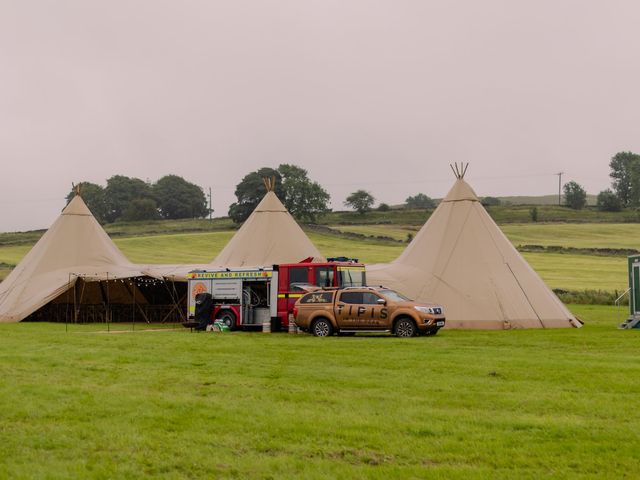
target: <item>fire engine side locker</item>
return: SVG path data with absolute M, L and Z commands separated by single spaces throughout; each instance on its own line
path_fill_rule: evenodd
M 217 279 L 215 278 L 211 280 L 211 292 L 214 300 L 215 310 L 219 310 L 213 315 L 218 318 L 220 311 L 229 310 L 236 318 L 236 325 L 242 321 L 242 297 L 243 281 L 239 279 Z M 240 301 L 240 308 L 234 308 L 237 304 Z M 227 305 L 226 301 L 230 302 Z

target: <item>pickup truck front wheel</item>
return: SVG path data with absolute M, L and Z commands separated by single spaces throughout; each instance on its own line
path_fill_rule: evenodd
M 312 333 L 316 336 L 321 337 L 331 336 L 333 333 L 333 327 L 330 321 L 324 318 L 321 318 L 314 321 L 312 329 Z
M 402 318 L 397 321 L 395 328 L 395 334 L 399 337 L 412 337 L 416 335 L 417 331 L 416 324 L 410 319 L 406 318 Z

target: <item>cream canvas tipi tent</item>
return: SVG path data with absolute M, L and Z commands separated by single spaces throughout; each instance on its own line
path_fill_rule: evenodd
M 225 267 L 256 267 L 284 263 L 296 263 L 311 257 L 315 261 L 325 261 L 320 253 L 273 191 L 275 186 L 275 179 L 264 179 L 267 193 L 244 223 L 214 260 L 208 264 L 186 265 L 148 265 L 141 268 L 150 275 L 178 282 L 187 280 L 188 273 L 195 270 Z
M 578 327 L 582 324 L 564 305 L 523 258 L 484 209 L 474 191 L 463 178 L 466 168 L 455 168 L 457 181 L 429 219 L 403 253 L 393 263 L 368 267 L 367 274 L 369 284 L 380 284 L 395 289 L 417 300 L 435 302 L 444 305 L 448 328 L 508 329 L 513 328 L 547 328 Z
M 289 263 L 298 262 L 310 257 L 318 261 L 324 261 L 323 257 L 273 191 L 275 186 L 275 179 L 265 179 L 267 193 L 238 231 L 209 266 L 221 267 L 261 266 L 282 263 Z
M 0 322 L 16 322 L 21 321 L 40 308 L 68 291 L 80 279 L 87 283 L 142 276 L 144 275 L 135 265 L 131 264 L 111 240 L 93 216 L 80 196 L 76 195 L 49 229 L 9 275 L 0 285 Z

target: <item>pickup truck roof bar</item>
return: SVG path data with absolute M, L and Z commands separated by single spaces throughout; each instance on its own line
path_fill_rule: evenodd
M 381 285 L 377 286 L 359 286 L 333 287 L 322 287 L 322 290 L 342 290 L 361 289 L 370 290 L 374 291 L 378 289 L 385 289 L 386 287 L 385 287 Z

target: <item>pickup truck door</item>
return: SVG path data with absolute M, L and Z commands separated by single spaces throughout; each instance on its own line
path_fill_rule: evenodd
M 380 302 L 380 300 L 385 300 L 374 292 L 363 292 L 363 298 L 362 307 L 364 307 L 364 312 L 361 317 L 364 325 L 365 325 L 369 328 L 377 328 L 384 329 L 387 325 L 387 309 L 385 303 Z
M 337 324 L 339 328 L 353 328 L 359 326 L 357 312 L 362 303 L 362 298 L 363 292 L 353 291 L 341 291 L 336 301 L 335 310 L 335 316 Z
M 386 309 L 385 305 L 378 302 L 381 297 L 374 292 L 342 291 L 336 305 L 336 320 L 339 328 L 378 328 L 383 329 L 386 325 L 385 315 Z

